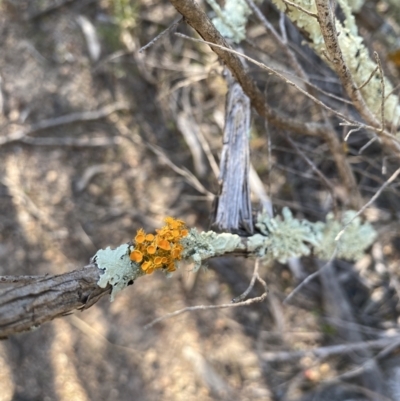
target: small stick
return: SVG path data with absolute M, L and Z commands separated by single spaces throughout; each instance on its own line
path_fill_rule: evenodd
M 400 173 L 400 169 L 399 167 L 392 175 L 379 189 L 369 201 L 358 211 L 344 227 L 338 234 L 335 239 L 335 241 L 339 241 L 341 237 L 344 233 L 348 227 L 354 220 L 357 217 L 363 213 L 367 207 L 371 205 L 381 194 L 386 187 L 395 180 Z
M 380 74 L 381 92 L 381 98 L 382 96 L 381 105 L 381 131 L 383 132 L 385 128 L 384 125 L 385 111 L 384 107 L 385 101 L 385 85 L 383 71 L 381 63 L 381 61 L 377 52 L 375 50 L 374 55 L 375 59 L 378 65 L 379 70 Z
M 399 335 L 394 337 L 387 337 L 382 339 L 344 344 L 335 345 L 315 348 L 314 349 L 297 351 L 267 352 L 260 355 L 262 359 L 269 362 L 286 362 L 301 358 L 308 355 L 323 359 L 333 356 L 338 355 L 348 354 L 352 352 L 358 352 L 366 349 L 383 348 L 398 342 L 400 339 Z
M 320 178 L 326 186 L 330 193 L 333 201 L 335 205 L 335 209 L 337 207 L 335 194 L 335 190 L 333 185 L 318 168 L 305 154 L 305 153 L 301 151 L 294 141 L 292 140 L 288 134 L 284 133 L 283 134 L 285 138 L 289 143 L 298 153 L 306 162 L 311 168 Z
M 305 278 L 295 289 L 290 292 L 288 296 L 284 299 L 283 304 L 285 305 L 289 304 L 292 298 L 304 287 L 320 274 L 323 269 L 330 265 L 335 258 L 337 253 L 337 247 L 336 247 L 330 259 L 324 266 Z
M 363 88 L 369 83 L 373 76 L 375 74 L 379 67 L 377 65 L 374 70 L 373 70 L 368 78 L 361 86 L 357 87 L 357 90 L 361 90 Z
M 305 90 L 274 69 L 244 54 L 229 48 L 225 46 L 220 45 L 200 39 L 196 39 L 180 33 L 175 33 L 175 35 L 180 37 L 194 42 L 207 44 L 212 47 L 216 47 L 225 51 L 239 56 L 282 79 L 288 84 L 296 88 L 300 92 L 312 100 L 317 104 L 321 106 L 325 109 L 343 119 L 344 121 L 358 125 L 362 124 L 361 123 L 351 120 L 346 116 L 340 112 L 336 111 L 318 99 L 313 96 Z M 361 125 L 368 129 L 376 130 L 377 127 Z
M 141 53 L 148 49 L 149 48 L 156 42 L 165 35 L 170 32 L 180 24 L 180 23 L 183 19 L 183 17 L 180 17 L 176 20 L 168 27 L 159 34 L 147 44 L 144 46 L 140 48 L 138 52 Z
M 237 307 L 242 306 L 247 306 L 252 304 L 261 302 L 265 300 L 268 294 L 267 283 L 262 279 L 257 274 L 256 279 L 264 288 L 264 293 L 258 297 L 252 298 L 245 301 L 234 303 L 225 304 L 217 305 L 200 305 L 189 307 L 184 308 L 164 315 L 160 317 L 155 319 L 148 324 L 144 326 L 144 329 L 148 329 L 158 323 L 162 321 L 182 314 L 188 312 L 199 310 L 222 309 Z
M 311 12 L 304 8 L 299 5 L 296 4 L 288 0 L 282 0 L 285 4 L 295 8 L 314 18 L 316 18 L 319 22 L 319 18 L 318 14 Z
M 253 274 L 249 285 L 247 289 L 240 295 L 239 296 L 232 299 L 232 303 L 236 303 L 241 302 L 247 297 L 253 288 L 258 275 L 259 266 L 260 262 L 258 257 L 255 262 L 255 265 Z
M 130 107 L 128 103 L 124 102 L 116 102 L 97 110 L 91 111 L 73 113 L 55 118 L 47 119 L 34 123 L 27 127 L 13 133 L 0 138 L 0 146 L 11 142 L 18 141 L 37 131 L 57 127 L 63 125 L 75 123 L 77 122 L 98 120 L 105 117 L 117 111 L 125 110 L 129 110 Z
M 362 154 L 364 150 L 368 148 L 371 144 L 377 140 L 378 138 L 379 137 L 375 136 L 369 140 L 365 145 L 361 147 L 358 153 L 358 154 Z

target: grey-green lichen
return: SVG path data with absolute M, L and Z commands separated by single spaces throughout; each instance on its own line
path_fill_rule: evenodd
M 363 256 L 366 249 L 375 241 L 377 234 L 371 224 L 367 223 L 363 223 L 360 217 L 356 217 L 346 229 L 338 241 L 335 240 L 338 234 L 355 215 L 356 211 L 348 211 L 343 214 L 342 221 L 337 221 L 331 213 L 327 215 L 326 223 L 321 228 L 322 237 L 320 242 L 314 249 L 314 254 L 322 259 L 327 259 L 331 258 L 337 246 L 337 257 L 350 260 L 358 260 Z
M 349 5 L 352 11 L 355 12 L 359 12 L 363 5 L 364 5 L 365 1 L 366 0 L 348 0 Z
M 259 256 L 266 260 L 277 260 L 284 264 L 289 258 L 299 256 L 305 256 L 311 254 L 311 246 L 316 246 L 321 240 L 321 233 L 319 229 L 319 225 L 314 224 L 306 220 L 298 220 L 294 218 L 291 212 L 288 208 L 283 208 L 282 213 L 283 219 L 279 216 L 272 218 L 266 213 L 259 214 L 257 221 L 256 226 L 264 236 L 264 243 L 255 250 Z M 251 242 L 253 247 L 254 238 Z
M 220 33 L 226 38 L 232 39 L 236 43 L 238 43 L 246 38 L 246 26 L 248 18 L 252 13 L 245 0 L 226 0 L 223 10 L 221 9 L 218 3 L 214 0 L 206 0 L 213 9 L 216 15 L 217 16 L 211 20 Z
M 249 238 L 247 249 L 267 261 L 277 260 L 284 263 L 290 258 L 304 256 L 314 253 L 314 255 L 323 259 L 329 259 L 337 249 L 336 257 L 351 260 L 356 260 L 361 258 L 366 250 L 374 241 L 376 237 L 376 232 L 371 224 L 362 222 L 359 217 L 354 219 L 347 227 L 339 241 L 334 240 L 337 235 L 355 215 L 355 211 L 348 211 L 344 213 L 341 221 L 335 220 L 333 214 L 328 214 L 326 223 L 320 222 L 313 223 L 306 220 L 295 219 L 288 208 L 284 208 L 282 212 L 283 218 L 279 216 L 272 218 L 265 214 L 259 214 L 256 226 L 262 233 Z
M 359 36 L 357 27 L 348 2 L 347 0 L 337 0 L 345 16 L 344 25 L 336 18 L 336 27 L 338 34 L 338 40 L 345 61 L 352 74 L 353 78 L 359 87 L 366 82 L 376 67 L 376 62 L 370 58 L 368 50 L 363 43 L 363 38 Z M 311 43 L 310 44 L 319 55 L 329 64 L 330 62 L 325 56 L 325 45 L 317 19 L 294 7 L 286 5 L 282 0 L 273 0 L 278 9 L 282 11 L 301 29 L 307 33 Z M 373 77 L 365 87 L 361 89 L 364 99 L 368 106 L 375 115 L 380 117 L 380 111 L 382 99 L 382 95 L 381 78 L 379 72 L 375 72 Z M 397 124 L 400 116 L 399 96 L 392 94 L 385 99 L 385 119 L 390 122 Z M 317 12 L 314 0 L 292 0 L 292 2 L 313 13 Z M 393 87 L 389 80 L 384 77 L 385 89 L 386 95 L 392 92 Z
M 194 263 L 194 270 L 196 271 L 202 266 L 202 261 L 210 258 L 240 249 L 245 249 L 245 246 L 241 244 L 241 239 L 237 234 L 223 233 L 219 234 L 212 231 L 204 232 L 199 233 L 195 228 L 190 230 L 189 235 L 185 237 L 179 242 L 184 246 L 184 250 L 182 256 L 185 259 Z
M 101 288 L 105 288 L 109 283 L 112 287 L 110 301 L 113 301 L 116 294 L 124 289 L 128 284 L 144 274 L 140 266 L 131 261 L 129 255 L 129 244 L 124 244 L 114 249 L 107 247 L 105 250 L 101 249 L 95 254 L 94 259 L 99 269 L 104 270 L 100 277 L 99 281 L 97 283 Z
M 181 240 L 184 250 L 182 255 L 183 259 L 193 262 L 195 271 L 200 268 L 203 261 L 212 257 L 240 250 L 246 250 L 251 255 L 262 258 L 266 262 L 277 260 L 282 263 L 286 263 L 288 258 L 306 256 L 312 253 L 319 258 L 328 259 L 333 256 L 336 249 L 336 257 L 349 260 L 356 260 L 362 258 L 366 249 L 376 240 L 376 232 L 370 223 L 364 222 L 358 217 L 351 221 L 356 212 L 352 211 L 345 212 L 340 220 L 335 220 L 333 214 L 328 214 L 326 222 L 313 222 L 296 219 L 288 208 L 283 208 L 282 216 L 270 217 L 266 212 L 258 215 L 256 226 L 260 232 L 247 238 L 247 245 L 238 235 L 226 233 L 218 234 L 212 231 L 199 233 L 196 229 L 191 229 L 189 235 Z M 337 242 L 336 236 L 346 226 L 346 230 Z

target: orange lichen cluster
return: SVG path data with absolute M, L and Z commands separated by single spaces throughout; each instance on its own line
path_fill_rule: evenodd
M 181 239 L 188 235 L 188 230 L 183 221 L 170 217 L 165 218 L 166 225 L 160 229 L 156 229 L 156 234 L 146 234 L 143 229 L 139 229 L 134 239 L 134 246 L 131 251 L 130 258 L 133 262 L 140 264 L 143 271 L 147 274 L 151 274 L 157 269 L 163 269 L 168 272 L 172 272 L 176 270 L 175 261 L 180 260 L 183 247 L 180 243 Z

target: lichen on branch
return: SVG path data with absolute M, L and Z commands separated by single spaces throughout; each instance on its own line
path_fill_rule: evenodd
M 357 86 L 360 87 L 367 82 L 369 78 L 377 66 L 376 62 L 372 60 L 367 49 L 363 43 L 363 38 L 359 35 L 358 30 L 351 8 L 346 0 L 337 0 L 345 17 L 343 25 L 338 19 L 335 19 L 336 30 L 338 35 L 337 40 L 341 50 L 345 62 Z M 307 34 L 310 46 L 314 49 L 319 56 L 332 66 L 333 60 L 329 60 L 326 56 L 326 45 L 323 38 L 318 20 L 304 12 L 299 8 L 287 5 L 283 0 L 273 0 L 274 4 L 289 17 L 291 21 Z M 381 78 L 384 82 L 386 94 L 392 93 L 393 87 L 391 82 L 385 77 L 380 77 L 379 72 L 377 70 L 373 75 L 372 79 L 360 90 L 366 103 L 374 115 L 379 117 L 382 100 L 382 91 Z M 400 109 L 398 96 L 392 94 L 385 99 L 384 105 L 386 121 L 392 124 L 397 124 L 400 117 Z M 292 2 L 300 7 L 305 9 L 312 13 L 316 14 L 317 10 L 314 0 L 293 0 Z
M 188 230 L 184 222 L 170 217 L 165 218 L 166 225 L 156 230 L 156 234 L 146 234 L 141 228 L 136 235 L 134 244 L 124 244 L 113 250 L 109 248 L 97 252 L 94 259 L 102 273 L 98 285 L 104 289 L 109 283 L 112 287 L 111 300 L 120 291 L 141 276 L 160 270 L 170 275 L 178 266 L 180 260 L 193 263 L 195 271 L 199 269 L 205 261 L 213 257 L 234 254 L 257 257 L 268 263 L 275 260 L 285 264 L 289 258 L 305 256 L 312 254 L 323 259 L 329 259 L 336 253 L 336 257 L 349 260 L 356 260 L 362 257 L 367 248 L 375 241 L 376 233 L 371 224 L 362 221 L 359 217 L 352 220 L 356 212 L 352 211 L 345 212 L 341 220 L 336 220 L 332 214 L 328 214 L 326 222 L 313 222 L 296 219 L 288 208 L 283 208 L 281 216 L 271 218 L 267 213 L 258 214 L 256 225 L 260 233 L 248 237 L 241 237 L 236 234 L 226 233 L 217 233 L 213 231 L 200 232 L 195 228 Z M 346 230 L 337 242 L 336 236 L 346 225 Z

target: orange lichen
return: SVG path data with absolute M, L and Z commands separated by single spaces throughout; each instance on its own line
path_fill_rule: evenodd
M 133 262 L 140 264 L 143 271 L 147 274 L 151 274 L 157 269 L 162 269 L 168 272 L 172 272 L 176 270 L 175 261 L 180 260 L 182 256 L 183 246 L 179 243 L 183 237 L 187 236 L 189 232 L 182 220 L 175 219 L 172 217 L 166 217 L 165 220 L 166 225 L 159 229 L 156 229 L 156 234 L 146 234 L 143 229 L 139 229 L 134 239 L 134 245 L 131 249 L 130 258 Z
M 130 259 L 135 262 L 138 263 L 140 263 L 143 259 L 143 253 L 138 250 L 134 250 L 134 251 L 130 253 Z
M 143 229 L 139 229 L 137 232 L 137 234 L 135 238 L 135 242 L 138 243 L 143 243 L 145 240 L 145 233 Z
M 149 241 L 150 242 L 154 240 L 155 236 L 152 234 L 147 234 L 145 237 L 146 241 Z
M 160 239 L 158 242 L 158 247 L 162 249 L 167 251 L 171 250 L 171 246 L 170 242 L 165 239 Z

